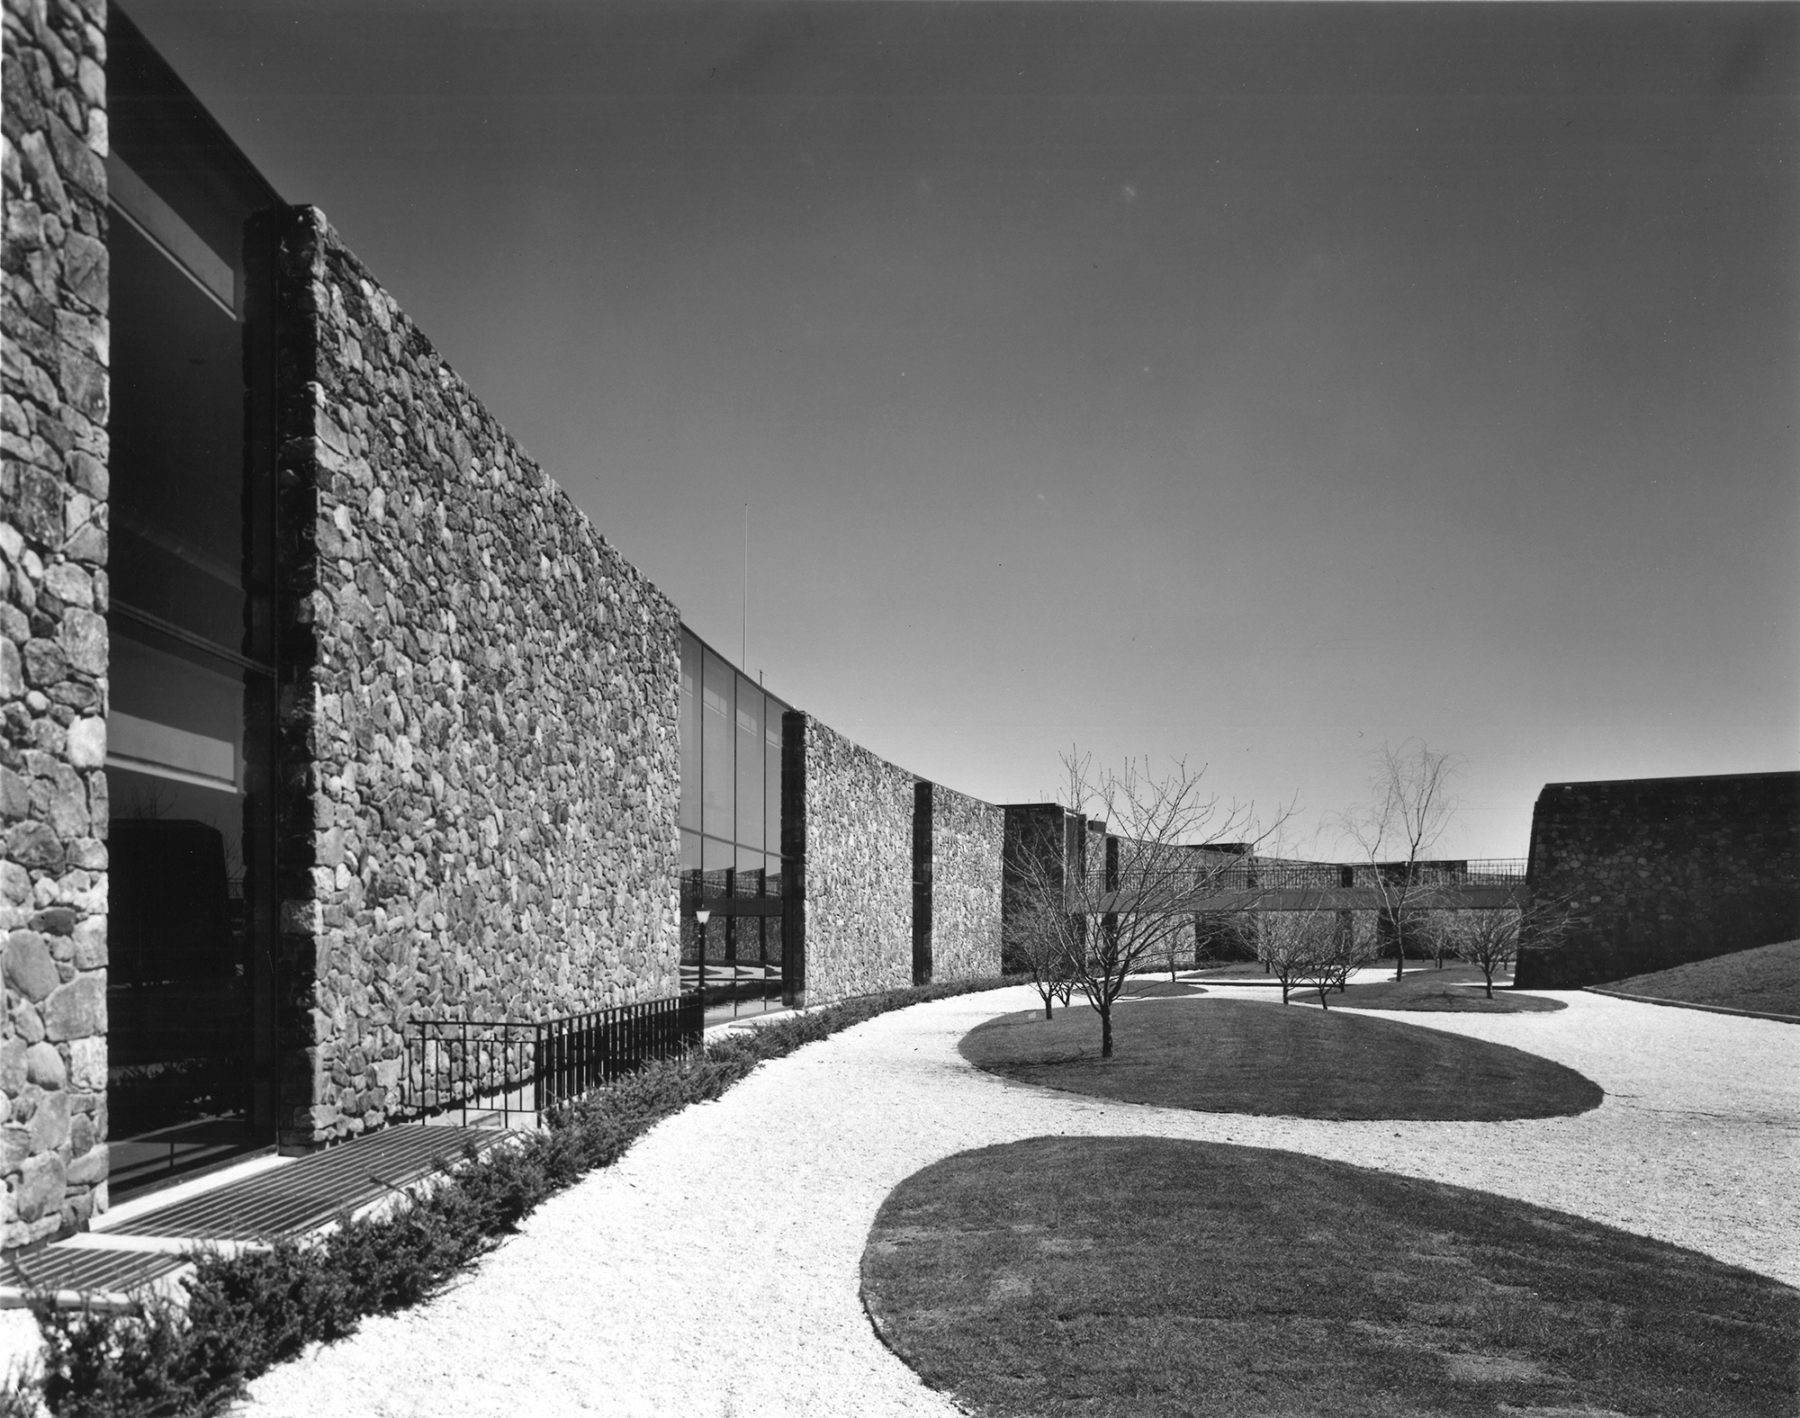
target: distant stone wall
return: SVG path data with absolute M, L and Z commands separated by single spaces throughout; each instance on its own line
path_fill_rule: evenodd
M 678 618 L 674 606 L 612 548 L 486 410 L 312 208 L 292 209 L 279 236 L 277 299 L 281 312 L 283 525 L 300 531 L 285 561 L 282 762 L 296 765 L 281 812 L 290 869 L 283 884 L 285 1037 L 301 1041 L 285 1058 L 286 1141 L 319 1141 L 381 1123 L 397 1106 L 404 1065 L 401 1026 L 420 1015 L 530 1020 L 678 992 Z
M 1001 969 L 1001 897 L 1005 810 L 939 785 L 931 784 L 931 842 L 934 861 L 931 873 L 931 907 L 933 980 L 944 981 L 998 976 Z
M 914 777 L 797 710 L 785 715 L 784 807 L 783 851 L 790 867 L 788 929 L 804 959 L 804 1002 L 812 1004 L 909 985 L 912 979 L 912 831 L 915 797 Z
M 104 714 L 107 670 L 108 294 L 104 5 L 98 0 L 6 0 L 4 7 L 4 292 L 0 347 L 0 940 L 4 942 L 5 1019 L 0 1041 L 0 1170 L 5 1188 L 0 1244 L 10 1248 L 74 1229 L 105 1202 L 107 801 Z
M 1524 951 L 1515 980 L 1524 987 L 1561 988 L 1617 980 L 1695 960 L 1800 936 L 1800 773 L 1762 774 L 1546 785 L 1534 810 L 1529 877 L 1534 896 L 1568 899 L 1581 922 L 1567 944 L 1554 951 Z

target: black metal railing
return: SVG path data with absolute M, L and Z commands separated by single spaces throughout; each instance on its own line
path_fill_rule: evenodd
M 455 1111 L 466 1125 L 471 1114 L 496 1118 L 504 1126 L 511 1126 L 514 1115 L 533 1116 L 633 1072 L 652 1060 L 675 1057 L 699 1044 L 704 1026 L 704 1000 L 696 993 L 539 1021 L 416 1018 L 403 1025 L 407 1072 L 403 1103 L 406 1113 L 421 1120 Z
M 1406 879 L 1407 863 L 1342 863 L 1252 862 L 1205 874 L 1203 887 L 1218 892 L 1326 889 L 1375 886 L 1377 874 L 1389 885 Z M 1521 884 L 1526 880 L 1526 859 L 1421 860 L 1410 865 L 1411 882 L 1423 886 L 1450 887 Z

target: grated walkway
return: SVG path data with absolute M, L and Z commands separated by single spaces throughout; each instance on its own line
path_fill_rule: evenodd
M 33 1292 L 54 1292 L 61 1303 L 116 1308 L 130 1303 L 133 1291 L 170 1282 L 189 1264 L 188 1253 L 212 1244 L 264 1244 L 307 1235 L 461 1159 L 470 1151 L 488 1148 L 505 1133 L 487 1128 L 397 1125 L 297 1159 L 275 1159 L 243 1175 L 235 1171 L 184 1186 L 180 1198 L 162 1206 L 131 1204 L 98 1220 L 92 1230 L 33 1252 L 8 1257 L 0 1282 L 0 1307 L 21 1307 Z

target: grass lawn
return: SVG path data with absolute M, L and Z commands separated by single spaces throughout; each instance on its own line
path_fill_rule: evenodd
M 1494 1120 L 1574 1114 L 1596 1107 L 1604 1096 L 1598 1085 L 1571 1069 L 1517 1049 L 1376 1018 L 1266 1003 L 1217 1000 L 1150 1000 L 1118 1004 L 1114 1012 L 1115 1058 L 1099 1059 L 1099 1021 L 1093 1010 L 1078 1005 L 1045 1022 L 1039 1010 L 1003 1016 L 972 1029 L 959 1044 L 963 1056 L 980 1068 L 1020 1081 L 1123 1101 L 1199 1110 L 1334 1119 Z
M 861 1261 L 863 1299 L 883 1339 L 928 1382 L 979 1415 L 1123 1415 L 1330 1415 L 1334 1418 L 1416 1418 L 1441 1414 L 1701 1418 L 1794 1414 L 1800 1292 L 1693 1252 L 1501 1197 L 1283 1152 L 1166 1139 L 1040 1138 L 955 1155 L 908 1178 L 884 1202 Z
M 1438 969 L 1426 962 L 1422 967 L 1409 968 L 1401 979 L 1352 985 L 1343 995 L 1332 994 L 1331 1005 L 1343 1004 L 1358 1008 L 1401 1011 L 1514 1013 L 1519 1012 L 1552 1012 L 1568 1008 L 1563 1001 L 1517 993 L 1496 983 L 1494 999 L 1486 999 L 1481 972 L 1475 967 L 1458 963 Z M 1317 1002 L 1316 992 L 1295 996 L 1297 1000 Z
M 1166 976 L 1157 978 L 1139 976 L 1127 978 L 1122 997 L 1130 999 L 1155 998 L 1180 998 L 1206 994 L 1207 990 L 1189 980 L 1170 981 Z M 1074 1004 L 1087 1007 L 1078 992 L 1074 997 Z
M 1715 1006 L 1800 1017 L 1800 941 L 1790 941 L 1751 949 L 1607 984 L 1604 988 L 1675 1002 Z

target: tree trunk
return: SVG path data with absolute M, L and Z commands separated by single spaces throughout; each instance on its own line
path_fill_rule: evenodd
M 1102 1030 L 1102 1049 L 1101 1058 L 1106 1059 L 1113 1057 L 1113 1047 L 1112 1026 L 1110 1014 L 1110 1003 L 1100 1010 Z
M 1051 996 L 1047 995 L 1044 998 L 1045 1020 L 1048 1021 L 1053 1018 L 1053 1002 Z

